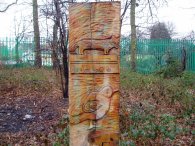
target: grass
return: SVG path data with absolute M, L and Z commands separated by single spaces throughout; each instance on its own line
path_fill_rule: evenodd
M 195 74 L 190 72 L 183 72 L 182 76 L 173 78 L 165 79 L 158 75 L 153 74 L 149 75 L 144 75 L 137 73 L 136 73 L 129 71 L 121 71 L 121 84 L 122 88 L 135 92 L 139 92 L 139 93 L 147 98 L 151 98 L 150 97 L 161 100 L 161 99 L 166 100 L 166 104 L 171 104 L 178 101 L 181 102 L 184 108 L 193 108 L 195 105 L 194 101 L 195 95 Z
M 195 130 L 195 74 L 189 72 L 185 72 L 179 77 L 170 78 L 164 79 L 162 76 L 154 74 L 148 75 L 142 75 L 134 72 L 126 71 L 121 71 L 121 86 L 122 90 L 121 105 L 121 113 L 120 115 L 121 121 L 120 125 L 122 134 L 121 146 L 138 145 L 176 145 L 182 142 L 186 145 L 193 145 L 195 144 L 193 139 Z
M 0 95 L 3 96 L 14 94 L 14 96 L 17 96 L 26 95 L 30 93 L 39 93 L 43 95 L 45 94 L 49 94 L 54 88 L 60 90 L 60 85 L 59 80 L 55 74 L 55 72 L 49 69 L 45 69 L 29 68 L 3 68 L 5 69 L 0 69 Z

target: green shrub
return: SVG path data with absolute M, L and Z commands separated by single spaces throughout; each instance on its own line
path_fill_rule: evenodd
M 163 78 L 168 78 L 177 77 L 181 76 L 183 71 L 182 68 L 182 64 L 180 63 L 181 62 L 175 59 L 173 59 L 171 60 L 166 64 L 168 65 L 166 65 L 160 69 L 160 70 L 156 72 L 156 74 L 160 74 Z
M 185 71 L 185 73 L 184 71 L 181 77 L 183 86 L 184 85 L 185 86 L 189 86 L 194 87 L 195 90 L 195 73 L 191 72 L 189 72 Z
M 56 130 L 60 130 L 59 131 L 55 133 L 54 138 L 55 139 L 53 143 L 53 146 L 69 146 L 69 119 L 67 115 L 65 115 L 59 123 L 56 128 L 58 129 Z
M 171 115 L 167 114 L 162 114 L 159 116 L 149 113 L 145 111 L 139 112 L 139 108 L 131 113 L 129 118 L 130 122 L 130 126 L 128 130 L 127 130 L 129 138 L 134 140 L 143 139 L 152 139 L 154 140 L 158 138 L 164 138 L 162 139 L 169 138 L 170 140 L 174 140 L 178 134 L 182 133 L 183 131 L 183 130 L 178 124 L 175 117 Z

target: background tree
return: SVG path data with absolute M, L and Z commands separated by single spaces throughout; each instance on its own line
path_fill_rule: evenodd
M 55 69 L 59 70 L 60 75 L 63 94 L 64 98 L 67 98 L 68 96 L 68 7 L 69 3 L 72 3 L 72 1 L 54 0 L 52 1 L 47 1 L 47 5 L 44 5 L 41 9 L 41 11 L 45 16 L 53 21 L 53 26 L 52 40 L 50 40 L 52 52 L 52 56 L 53 64 Z
M 40 35 L 39 28 L 38 13 L 38 5 L 37 0 L 32 0 L 33 4 L 33 21 L 34 35 L 35 51 L 35 66 L 39 68 L 42 66 L 41 50 L 40 43 Z
M 68 18 L 66 14 L 68 13 L 63 13 L 62 10 L 63 7 L 67 8 L 66 3 L 67 5 L 67 3 L 60 0 L 54 0 L 54 4 L 56 13 L 56 19 L 55 23 L 59 29 L 59 40 L 60 38 L 59 47 L 61 48 L 62 56 L 63 66 L 61 72 L 63 72 L 64 78 L 64 85 L 65 85 L 63 89 L 64 98 L 68 98 L 68 56 L 67 52 L 68 48 L 68 30 L 66 29 L 66 25 L 68 22 Z M 66 15 L 63 15 L 64 14 Z
M 195 40 L 195 32 L 193 30 L 187 34 L 183 39 L 194 40 Z
M 131 55 L 131 67 L 132 71 L 136 71 L 136 36 L 137 32 L 136 31 L 137 27 L 144 27 L 145 24 L 149 25 L 147 24 L 153 23 L 153 19 L 157 16 L 153 13 L 156 11 L 157 13 L 158 6 L 159 8 L 162 4 L 163 3 L 167 3 L 167 1 L 165 0 L 131 0 L 130 20 L 131 32 L 131 45 L 130 49 Z M 140 20 L 145 20 L 145 22 L 141 21 L 137 24 L 136 25 L 135 20 L 139 19 L 140 17 Z M 146 17 L 145 15 L 146 13 Z
M 167 59 L 165 58 L 171 58 L 168 56 L 171 56 L 171 43 L 172 45 L 171 38 L 171 34 L 173 31 L 172 27 L 169 27 L 168 29 L 168 25 L 163 22 L 158 22 L 155 24 L 149 29 L 150 33 L 150 38 L 149 53 L 155 56 L 157 63 L 156 61 L 156 66 L 159 67 L 160 67 L 165 64 Z M 167 39 L 167 41 L 166 45 L 160 45 L 159 47 L 159 44 L 164 43 L 164 39 Z M 158 39 L 158 43 L 156 43 L 155 39 Z
M 157 23 L 151 27 L 150 32 L 150 39 L 171 39 L 171 35 L 165 23 L 163 22 L 159 22 Z
M 29 22 L 28 19 L 28 18 L 23 16 L 21 13 L 20 19 L 16 19 L 16 17 L 14 17 L 14 27 L 15 43 L 15 60 L 17 63 L 17 64 L 21 62 L 21 60 L 19 50 L 19 46 L 21 42 L 26 36 L 28 33 L 31 33 L 31 31 L 29 32 L 29 28 L 31 24 L 30 20 Z
M 136 29 L 135 18 L 135 14 L 136 0 L 131 0 L 131 13 L 130 11 L 131 18 L 130 16 L 131 22 L 131 50 L 130 48 L 131 56 L 131 67 L 132 71 L 136 71 Z

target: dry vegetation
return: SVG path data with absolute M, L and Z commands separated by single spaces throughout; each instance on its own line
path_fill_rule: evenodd
M 121 83 L 122 87 L 121 92 L 121 115 L 120 113 L 121 121 L 121 146 L 132 146 L 136 145 L 140 146 L 144 145 L 148 146 L 153 145 L 169 145 L 167 146 L 183 145 L 190 146 L 195 145 L 195 81 L 195 75 L 189 72 L 185 72 L 179 77 L 168 78 L 164 78 L 158 75 L 151 75 L 145 76 L 135 73 L 124 71 L 122 71 L 121 78 Z
M 54 143 L 58 139 L 57 135 L 58 133 L 57 131 L 63 127 L 59 122 L 63 117 L 67 113 L 68 101 L 63 99 L 59 79 L 56 75 L 56 72 L 50 69 L 37 69 L 33 68 L 19 69 L 7 69 L 5 68 L 0 70 L 0 117 L 1 115 L 0 124 L 0 145 L 16 144 L 21 145 L 45 145 Z M 32 116 L 29 119 L 28 116 Z
M 121 139 L 120 144 L 121 146 L 166 145 L 170 146 L 173 145 L 195 145 L 194 141 L 195 137 L 195 114 L 194 110 L 195 104 L 195 75 L 187 72 L 184 73 L 179 77 L 164 79 L 158 75 L 143 75 L 121 70 L 121 100 L 120 117 Z M 59 80 L 55 72 L 50 69 L 36 69 L 29 68 L 25 69 L 0 69 L 0 112 L 1 116 L 0 123 L 0 145 L 16 145 L 56 145 L 54 146 L 68 145 L 68 119 L 67 112 L 68 102 L 62 98 Z M 32 119 L 24 119 L 26 114 L 33 115 Z

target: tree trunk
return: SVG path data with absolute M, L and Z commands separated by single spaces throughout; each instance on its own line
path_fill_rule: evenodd
M 135 18 L 135 14 L 136 0 L 131 0 L 131 10 L 130 14 L 131 20 L 130 19 L 131 23 L 130 21 L 131 25 L 131 46 L 130 50 L 131 54 L 131 70 L 135 72 L 136 70 L 136 31 Z
M 60 33 L 59 32 L 60 37 L 59 37 L 60 39 L 59 46 L 61 50 L 62 54 L 63 67 L 62 68 L 61 73 L 63 73 L 64 77 L 64 85 L 61 86 L 64 87 L 63 92 L 63 94 L 64 98 L 68 98 L 68 64 L 67 47 L 67 43 L 68 41 L 67 36 L 67 32 L 65 28 L 65 26 L 63 20 L 64 19 L 61 11 L 60 6 L 59 0 L 55 0 L 54 3 L 56 11 L 56 19 L 57 25 L 59 29 Z
M 40 34 L 39 29 L 38 14 L 38 7 L 37 0 L 33 0 L 33 19 L 34 35 L 35 51 L 35 66 L 39 68 L 42 66 L 41 50 L 40 43 Z
M 14 40 L 16 41 L 15 48 L 15 56 L 16 54 L 15 59 L 16 63 L 19 64 L 20 63 L 19 56 L 19 42 L 18 37 Z
M 52 49 L 52 57 L 53 65 L 53 69 L 58 69 L 58 67 L 60 64 L 59 59 L 58 61 L 57 51 L 58 47 L 57 38 L 58 27 L 56 21 L 54 23 L 53 30 L 53 34 Z

